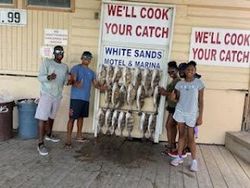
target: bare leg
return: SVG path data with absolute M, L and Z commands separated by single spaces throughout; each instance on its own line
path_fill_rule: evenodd
M 166 125 L 167 135 L 168 141 L 171 147 L 174 147 L 175 145 L 175 141 L 177 132 L 177 128 L 175 122 L 173 118 L 173 114 L 169 114 L 168 117 L 167 122 L 166 120 Z
M 176 147 L 176 143 L 175 145 L 176 141 L 177 129 L 177 124 L 175 120 L 174 121 L 172 114 L 171 116 L 172 123 L 171 128 L 171 141 L 173 146 Z
M 178 123 L 179 136 L 178 143 L 178 155 L 181 156 L 182 154 L 185 142 L 185 124 L 183 123 Z
M 39 138 L 38 142 L 41 143 L 45 142 L 44 141 L 45 131 L 45 125 L 46 121 L 39 120 Z
M 53 127 L 54 119 L 50 119 L 49 117 L 47 124 L 47 136 L 51 137 L 49 136 L 51 136 Z
M 194 128 L 188 127 L 188 144 L 191 151 L 191 155 L 193 160 L 196 159 L 196 145 L 194 137 Z
M 72 137 L 72 132 L 74 123 L 74 119 L 69 119 L 67 125 L 67 139 L 66 143 L 67 145 L 71 145 Z
M 84 119 L 81 117 L 82 118 L 78 118 L 77 121 L 77 134 L 76 138 L 78 139 L 82 139 L 83 138 L 82 134 L 83 122 Z

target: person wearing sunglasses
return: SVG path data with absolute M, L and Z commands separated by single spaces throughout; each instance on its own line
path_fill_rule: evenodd
M 62 62 L 64 55 L 63 46 L 55 46 L 53 51 L 54 59 L 47 59 L 41 64 L 39 73 L 38 78 L 41 84 L 40 95 L 38 106 L 36 111 L 35 118 L 39 120 L 39 137 L 37 149 L 40 155 L 48 155 L 48 151 L 44 143 L 44 139 L 48 141 L 59 142 L 60 140 L 52 135 L 52 131 L 54 120 L 60 104 L 62 97 L 62 93 L 64 85 L 68 82 L 68 66 Z
M 81 63 L 74 66 L 72 68 L 70 72 L 71 73 L 71 77 L 72 83 L 70 100 L 69 119 L 67 125 L 67 139 L 65 145 L 65 149 L 71 149 L 72 147 L 71 143 L 72 141 L 72 134 L 73 126 L 76 119 L 77 121 L 77 128 L 76 141 L 79 142 L 84 142 L 87 140 L 83 137 L 82 132 L 84 118 L 87 118 L 89 115 L 89 102 L 91 93 L 91 89 L 92 85 L 93 84 L 95 88 L 101 90 L 99 91 L 104 91 L 108 88 L 107 87 L 106 85 L 100 85 L 96 79 L 96 75 L 94 71 L 89 68 L 89 64 L 90 64 L 93 57 L 90 51 L 84 51 L 82 54 L 81 59 Z
M 174 61 L 170 61 L 168 64 L 168 71 L 169 77 L 173 80 L 167 85 L 167 89 L 166 90 L 163 88 L 159 88 L 159 91 L 161 95 L 166 96 L 167 102 L 168 106 L 167 104 L 166 110 L 168 111 L 168 117 L 166 122 L 166 126 L 168 143 L 166 151 L 164 151 L 164 154 L 168 154 L 175 151 L 176 149 L 176 143 L 175 143 L 177 131 L 177 125 L 174 119 L 173 120 L 173 115 L 175 111 L 176 102 L 171 100 L 170 96 L 172 92 L 174 92 L 175 85 L 181 80 L 179 76 L 178 75 L 178 70 L 177 63 Z

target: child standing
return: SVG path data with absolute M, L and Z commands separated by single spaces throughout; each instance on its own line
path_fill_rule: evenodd
M 171 79 L 173 80 L 167 85 L 167 89 L 166 90 L 163 88 L 159 88 L 159 91 L 161 95 L 166 96 L 168 105 L 166 109 L 168 112 L 168 116 L 165 127 L 166 127 L 167 133 L 167 137 L 168 141 L 167 150 L 165 153 L 167 154 L 169 151 L 172 152 L 176 149 L 176 143 L 175 145 L 177 131 L 177 127 L 176 122 L 173 118 L 173 115 L 175 111 L 176 103 L 176 102 L 171 100 L 170 97 L 171 93 L 174 92 L 175 87 L 178 81 L 179 82 L 181 80 L 178 75 L 178 70 L 177 63 L 174 61 L 170 61 L 168 64 L 168 73 Z
M 170 162 L 173 166 L 177 166 L 181 163 L 183 163 L 182 152 L 185 145 L 185 127 L 187 127 L 188 133 L 188 144 L 191 151 L 192 161 L 190 169 L 192 171 L 198 171 L 198 166 L 196 158 L 196 145 L 194 137 L 194 126 L 202 124 L 203 114 L 203 102 L 204 86 L 203 82 L 195 77 L 196 71 L 196 67 L 193 62 L 189 62 L 185 70 L 185 80 L 178 82 L 175 87 L 176 92 L 176 96 L 172 95 L 172 99 L 176 98 L 178 102 L 177 103 L 175 112 L 173 117 L 177 122 L 179 132 L 178 149 L 178 156 Z
M 78 64 L 74 66 L 71 70 L 71 80 L 72 84 L 71 91 L 70 102 L 69 119 L 67 125 L 67 139 L 65 145 L 65 149 L 69 149 L 73 146 L 71 146 L 72 137 L 71 139 L 73 127 L 75 120 L 77 120 L 77 132 L 76 141 L 80 142 L 84 142 L 87 141 L 83 138 L 82 133 L 84 118 L 87 118 L 89 115 L 89 103 L 91 91 L 92 83 L 95 88 L 101 90 L 99 91 L 104 91 L 108 88 L 107 87 L 106 85 L 100 85 L 98 81 L 96 79 L 96 75 L 94 71 L 89 68 L 89 64 L 90 64 L 93 57 L 90 51 L 84 51 L 81 57 L 81 64 Z

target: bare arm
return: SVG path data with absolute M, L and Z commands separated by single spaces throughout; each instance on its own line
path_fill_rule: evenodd
M 94 78 L 93 82 L 92 82 L 95 88 L 100 90 L 102 92 L 107 90 L 108 86 L 106 85 L 102 85 L 95 79 Z
M 200 90 L 199 89 L 198 100 L 199 115 L 197 121 L 196 125 L 197 123 L 197 125 L 201 125 L 203 120 L 203 115 L 204 101 L 204 88 Z

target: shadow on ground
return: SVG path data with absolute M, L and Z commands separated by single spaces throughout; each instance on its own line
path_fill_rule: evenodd
M 129 140 L 126 138 L 121 137 L 111 136 L 102 135 L 97 138 L 90 138 L 88 142 L 84 143 L 80 150 L 75 151 L 78 153 L 74 156 L 76 160 L 85 161 L 92 161 L 94 162 L 104 160 L 120 164 L 118 165 L 123 165 L 127 166 L 131 168 L 139 168 L 141 163 L 151 161 L 152 162 L 155 160 L 156 156 L 159 152 L 159 148 L 163 147 L 162 145 L 151 143 L 153 142 L 147 140 L 143 141 L 141 139 L 137 139 Z

